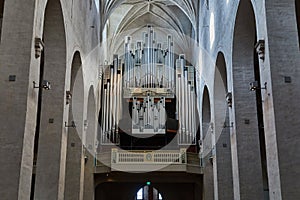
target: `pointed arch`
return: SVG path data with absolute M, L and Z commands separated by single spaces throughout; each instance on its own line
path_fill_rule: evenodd
M 202 161 L 204 166 L 203 173 L 204 174 L 203 179 L 203 199 L 212 199 L 214 198 L 214 194 L 213 187 L 214 189 L 214 184 L 213 177 L 214 179 L 212 160 L 212 147 L 211 118 L 212 120 L 211 111 L 211 103 L 210 94 L 207 86 L 205 86 L 204 89 L 203 93 L 202 106 L 202 131 L 203 149 L 202 154 L 201 156 L 203 160 Z
M 211 120 L 211 106 L 209 92 L 207 86 L 205 86 L 204 89 L 203 93 L 202 108 L 202 138 L 204 139 L 206 136 L 209 129 L 210 124 Z
M 70 88 L 67 93 L 68 93 L 69 97 L 66 97 L 69 108 L 69 114 L 68 125 L 75 124 L 76 128 L 68 128 L 67 147 L 66 170 L 65 193 L 65 198 L 66 200 L 79 198 L 80 194 L 80 191 L 83 186 L 82 177 L 82 171 L 83 165 L 82 158 L 83 160 L 82 147 L 82 139 L 84 130 L 83 124 L 84 102 L 84 85 L 82 64 L 82 60 L 80 52 L 76 51 L 73 55 L 71 66 L 71 73 Z
M 216 63 L 214 81 L 214 119 L 215 129 L 214 127 L 215 135 L 215 142 L 217 171 L 216 176 L 217 181 L 215 186 L 218 193 L 218 199 L 233 199 L 232 171 L 231 156 L 230 133 L 231 124 L 229 120 L 229 109 L 228 105 L 226 101 L 226 97 L 228 92 L 227 81 L 227 71 L 225 57 L 223 52 L 219 52 L 217 56 Z
M 87 128 L 86 127 L 85 145 L 84 143 L 85 149 L 85 160 L 84 181 L 84 199 L 94 199 L 94 172 L 93 174 L 94 168 L 94 160 L 96 151 L 95 146 L 96 148 L 95 144 L 97 137 L 97 133 L 96 129 L 97 129 L 96 108 L 96 103 L 94 91 L 94 87 L 92 86 L 91 86 L 88 93 L 87 110 L 87 116 L 86 123 L 85 121 Z
M 86 148 L 92 153 L 95 151 L 94 146 L 94 144 L 96 136 L 95 133 L 96 135 L 96 107 L 94 91 L 94 87 L 92 85 L 89 90 L 88 96 L 87 113 L 87 127 L 85 143 Z
M 45 10 L 44 21 L 43 40 L 45 45 L 44 52 L 44 79 L 51 83 L 51 89 L 43 93 L 43 100 L 41 108 L 41 121 L 38 150 L 35 191 L 34 199 L 42 199 L 46 196 L 50 199 L 62 198 L 64 194 L 64 187 L 59 187 L 65 183 L 65 179 L 64 174 L 66 158 L 66 137 L 64 125 L 64 119 L 66 115 L 65 104 L 66 57 L 66 36 L 64 18 L 61 4 L 59 0 L 48 0 Z M 52 151 L 51 156 L 49 156 L 49 151 Z
M 257 41 L 257 35 L 256 18 L 251 0 L 243 0 L 245 1 L 240 1 L 237 12 L 234 29 L 232 63 L 234 111 L 235 117 L 235 132 L 231 139 L 232 158 L 234 194 L 234 198 L 241 199 L 262 199 L 264 195 L 261 157 L 259 131 L 257 124 L 258 121 L 257 100 L 255 93 L 249 90 L 249 84 L 255 80 L 259 80 L 259 76 L 256 76 L 256 72 L 259 67 L 257 62 L 258 60 L 254 47 Z M 253 185 L 253 187 L 249 189 L 248 185 Z M 252 171 L 248 170 L 251 165 Z

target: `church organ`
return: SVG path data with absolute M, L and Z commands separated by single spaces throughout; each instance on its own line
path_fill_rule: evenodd
M 160 136 L 166 140 L 168 134 L 173 135 L 172 139 L 177 139 L 177 145 L 192 145 L 196 143 L 197 121 L 196 116 L 195 70 L 193 66 L 187 64 L 184 54 L 178 55 L 174 54 L 174 45 L 172 36 L 168 34 L 166 43 L 160 43 L 156 38 L 156 33 L 152 27 L 148 27 L 148 31 L 143 33 L 142 41 L 135 41 L 129 36 L 125 37 L 124 56 L 114 55 L 112 64 L 106 66 L 103 72 L 102 104 L 100 112 L 101 140 L 101 144 L 117 144 L 122 146 L 122 135 L 126 134 L 131 140 L 135 138 L 143 138 L 145 141 L 149 136 L 153 137 Z

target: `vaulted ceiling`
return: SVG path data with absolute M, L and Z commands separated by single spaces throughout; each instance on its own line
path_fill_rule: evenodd
M 190 37 L 195 39 L 195 33 L 197 29 L 197 20 L 199 4 L 199 0 L 101 0 L 100 4 L 102 24 L 105 26 L 109 26 L 110 30 L 108 33 L 112 43 L 114 43 L 121 38 L 118 37 L 124 32 L 136 32 L 148 25 L 163 28 L 166 30 L 166 34 L 177 34 L 176 38 L 181 38 L 182 44 L 186 43 L 185 37 Z

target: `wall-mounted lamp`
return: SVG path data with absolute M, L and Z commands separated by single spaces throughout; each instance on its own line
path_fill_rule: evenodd
M 264 61 L 265 59 L 265 40 L 259 40 L 255 45 L 256 52 L 257 52 L 260 59 Z
M 68 128 L 76 128 L 76 125 L 74 121 L 71 121 L 71 125 L 68 125 L 66 121 L 65 123 L 65 127 Z
M 86 155 L 85 154 L 84 159 L 85 164 L 86 164 L 88 160 L 88 156 Z
M 229 91 L 226 95 L 226 100 L 228 107 L 232 107 L 232 93 L 230 92 Z
M 98 139 L 97 141 L 96 139 L 94 146 L 95 144 L 95 149 L 98 149 L 99 143 Z
M 267 89 L 267 82 L 264 83 L 264 87 L 259 87 L 259 85 L 258 81 L 253 81 L 255 82 L 251 82 L 250 85 L 250 91 L 254 91 L 263 89 Z
M 44 48 L 44 44 L 41 38 L 35 38 L 35 58 L 39 58 L 40 57 L 42 52 Z
M 51 85 L 49 81 L 45 80 L 43 80 L 41 85 L 38 85 L 38 87 L 35 81 L 33 81 L 34 88 L 42 88 L 46 90 L 50 90 L 51 89 Z
M 212 166 L 213 164 L 213 156 L 210 156 L 208 159 L 211 164 Z
M 72 93 L 70 91 L 66 91 L 66 104 L 69 104 L 71 101 L 72 97 Z
M 88 126 L 88 120 L 84 120 L 84 130 L 87 130 Z
M 201 168 L 205 167 L 205 162 L 202 155 L 200 153 L 199 155 L 200 163 L 200 167 L 203 167 Z
M 232 122 L 231 121 L 230 125 L 227 125 L 225 121 L 223 127 L 224 128 L 232 128 L 234 123 Z

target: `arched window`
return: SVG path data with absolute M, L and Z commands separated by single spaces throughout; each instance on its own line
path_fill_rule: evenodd
M 0 0 L 0 40 L 1 42 L 1 38 L 2 26 L 3 17 L 4 9 L 4 0 Z
M 295 0 L 296 13 L 296 17 L 298 32 L 298 36 L 299 46 L 300 48 L 300 2 L 297 0 Z
M 157 189 L 150 186 L 145 186 L 141 188 L 140 188 L 136 195 L 136 196 L 135 200 L 147 200 L 151 199 L 156 200 L 163 200 L 162 196 L 158 191 Z M 151 190 L 153 194 L 150 195 L 150 194 Z

